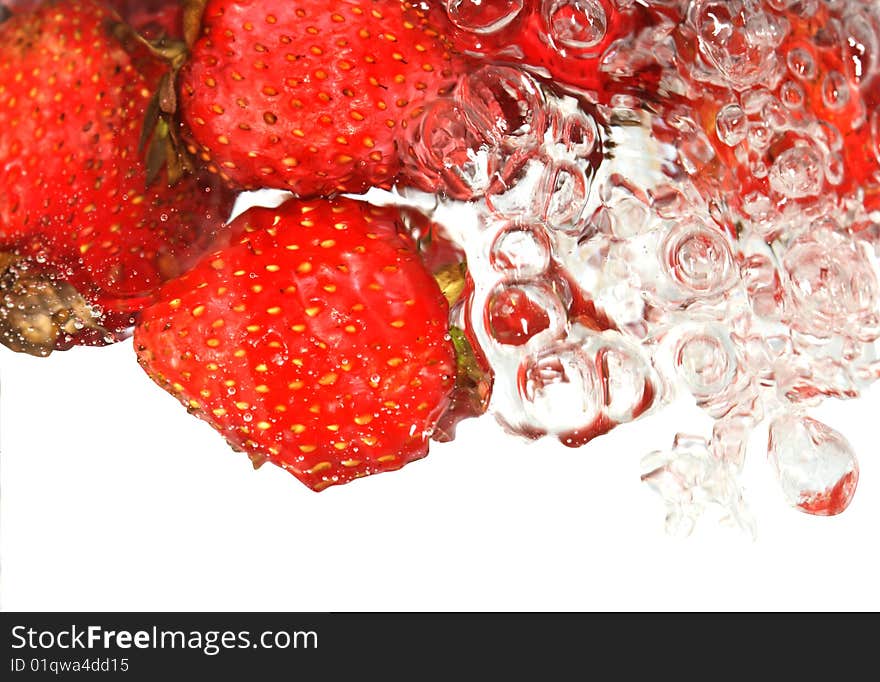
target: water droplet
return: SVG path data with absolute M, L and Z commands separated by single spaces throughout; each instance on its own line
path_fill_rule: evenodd
M 446 0 L 446 10 L 452 23 L 462 30 L 480 34 L 490 34 L 502 30 L 518 17 L 524 6 L 523 0 Z
M 498 234 L 490 250 L 490 262 L 495 270 L 509 277 L 520 281 L 539 277 L 550 265 L 550 242 L 544 229 L 538 225 L 519 225 L 513 224 L 502 229 Z
M 662 261 L 667 273 L 674 283 L 689 293 L 700 294 L 704 299 L 717 295 L 730 288 L 735 280 L 732 254 L 726 237 L 720 232 L 698 222 L 676 226 L 668 232 L 661 247 Z
M 713 67 L 720 82 L 739 91 L 745 90 L 759 83 L 767 83 L 774 87 L 777 79 L 777 63 L 775 49 L 787 30 L 784 20 L 762 11 L 758 4 L 741 0 L 693 0 L 688 7 L 688 21 L 695 31 L 700 52 L 706 60 L 707 66 Z
M 524 344 L 537 334 L 547 329 L 550 324 L 550 318 L 541 305 L 536 296 L 525 287 L 517 286 L 507 286 L 494 293 L 487 302 L 487 327 L 493 339 L 502 344 L 517 346 Z
M 790 199 L 801 199 L 806 197 L 817 196 L 822 190 L 824 179 L 823 164 L 818 154 L 808 146 L 795 146 L 781 153 L 774 161 L 769 171 L 769 179 L 771 188 L 778 193 Z
M 579 346 L 559 343 L 528 356 L 522 362 L 518 371 L 518 386 L 526 413 L 539 424 L 555 433 L 580 429 L 591 424 L 599 417 L 601 409 L 600 398 L 602 394 L 600 381 L 596 372 L 594 359 L 585 354 Z
M 451 197 L 463 200 L 470 200 L 483 194 L 500 163 L 498 150 L 486 144 L 475 135 L 467 124 L 464 114 L 451 100 L 440 98 L 430 104 L 416 126 L 409 126 L 404 144 L 409 153 L 405 160 L 411 167 L 410 174 L 414 182 L 427 191 L 441 190 Z
M 790 71 L 796 77 L 806 81 L 809 81 L 815 78 L 817 70 L 815 60 L 812 54 L 807 49 L 798 47 L 790 50 L 787 56 L 787 64 Z
M 651 382 L 647 364 L 639 355 L 626 347 L 609 347 L 601 348 L 597 355 L 597 362 L 605 389 L 605 411 L 609 419 L 616 423 L 626 423 L 641 415 L 653 403 L 655 389 Z
M 600 140 L 600 134 L 595 119 L 584 111 L 578 111 L 556 119 L 553 136 L 555 143 L 563 145 L 568 153 L 579 159 L 588 159 L 598 147 Z
M 748 131 L 748 123 L 744 110 L 737 104 L 727 104 L 719 110 L 716 116 L 716 133 L 720 141 L 726 145 L 731 147 L 735 146 L 744 140 Z
M 457 105 L 466 118 L 474 136 L 492 145 L 504 148 L 507 152 L 526 151 L 538 145 L 542 139 L 547 125 L 544 99 L 540 88 L 532 77 L 520 70 L 504 66 L 488 65 L 480 68 L 462 78 L 455 92 L 455 98 Z
M 781 316 L 782 289 L 778 271 L 772 260 L 766 254 L 753 254 L 743 259 L 740 268 L 741 276 L 750 300 L 753 312 L 760 317 L 775 319 Z
M 487 331 L 494 340 L 504 345 L 516 346 L 525 344 L 536 335 L 541 333 L 555 337 L 561 336 L 567 319 L 565 309 L 562 302 L 552 289 L 545 284 L 524 284 L 510 285 L 503 282 L 491 293 L 486 302 L 485 323 Z
M 788 123 L 788 113 L 779 100 L 771 96 L 765 103 L 762 109 L 761 114 L 763 122 L 774 130 L 779 131 L 785 129 Z
M 849 85 L 844 75 L 837 71 L 833 70 L 826 73 L 822 82 L 822 98 L 824 103 L 828 108 L 836 110 L 841 109 L 846 106 L 849 101 L 850 97 Z
M 843 436 L 826 425 L 809 417 L 785 414 L 773 420 L 769 433 L 768 456 L 775 470 L 784 495 L 789 504 L 807 513 L 826 516 L 839 514 L 847 508 L 856 490 L 859 472 L 857 461 L 850 445 Z
M 844 23 L 845 41 L 848 48 L 849 62 L 853 79 L 857 82 L 867 80 L 877 73 L 880 56 L 880 20 L 874 25 L 868 13 L 855 9 L 845 17 Z
M 581 167 L 571 162 L 548 162 L 541 183 L 541 192 L 534 197 L 536 215 L 554 229 L 562 230 L 570 234 L 577 234 L 583 229 L 582 218 L 586 207 L 590 189 L 590 181 Z
M 797 83 L 793 81 L 786 81 L 780 88 L 780 100 L 784 106 L 791 110 L 797 110 L 803 107 L 805 99 L 805 94 L 803 88 Z
M 773 135 L 769 127 L 762 122 L 758 122 L 750 126 L 747 134 L 748 144 L 751 150 L 760 154 L 768 149 L 773 139 Z M 763 159 L 756 159 L 759 161 L 763 164 Z M 763 177 L 763 175 L 758 175 L 758 177 Z
M 574 50 L 585 50 L 600 44 L 606 35 L 608 21 L 604 7 L 598 0 L 543 0 L 542 11 L 552 41 L 555 45 Z
M 695 397 L 700 398 L 714 397 L 722 392 L 732 384 L 736 375 L 738 364 L 735 351 L 727 333 L 713 326 L 706 326 L 681 335 L 674 354 L 674 361 L 680 376 Z
M 786 299 L 789 322 L 795 329 L 824 339 L 837 333 L 847 337 L 852 335 L 866 341 L 874 340 L 880 332 L 877 327 L 877 312 L 880 289 L 874 269 L 865 251 L 849 237 L 827 229 L 815 229 L 793 241 L 783 258 L 783 266 L 786 277 Z

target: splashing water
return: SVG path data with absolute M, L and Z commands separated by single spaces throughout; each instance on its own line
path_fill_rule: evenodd
M 685 395 L 716 421 L 710 437 L 679 435 L 670 450 L 645 456 L 643 479 L 666 500 L 668 529 L 688 533 L 703 510 L 715 507 L 736 525 L 753 530 L 739 481 L 751 431 L 770 419 L 768 458 L 786 501 L 809 514 L 837 514 L 848 506 L 859 478 L 856 458 L 843 436 L 802 413 L 826 397 L 855 398 L 880 375 L 880 284 L 880 9 L 874 2 L 549 0 L 483 2 L 448 0 L 456 47 L 492 62 L 471 73 L 402 144 L 410 151 L 407 174 L 420 188 L 442 196 L 439 201 L 404 192 L 404 201 L 420 204 L 465 255 L 468 282 L 452 312 L 494 380 L 488 410 L 508 430 L 530 438 L 551 435 L 574 447 Z

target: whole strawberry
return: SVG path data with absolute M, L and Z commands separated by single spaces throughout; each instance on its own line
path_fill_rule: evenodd
M 212 253 L 186 275 L 164 286 L 161 301 L 145 310 L 134 334 L 135 348 L 142 367 L 160 385 L 227 438 L 232 447 L 246 451 L 256 466 L 267 460 L 286 469 L 315 491 L 376 472 L 393 470 L 428 453 L 428 441 L 448 402 L 455 380 L 455 358 L 447 327 L 448 306 L 433 277 L 425 270 L 408 240 L 397 233 L 397 211 L 341 199 L 334 201 L 289 202 L 276 209 L 252 208 L 232 223 L 234 234 L 241 234 L 230 247 Z
M 450 89 L 459 65 L 448 53 L 445 40 L 423 14 L 397 0 L 272 0 L 209 0 L 203 14 L 203 29 L 180 76 L 180 110 L 196 144 L 191 148 L 227 179 L 246 189 L 269 187 L 288 189 L 301 197 L 363 191 L 372 185 L 387 186 L 398 172 L 396 144 L 397 133 L 418 118 L 426 102 Z
M 231 195 L 186 176 L 172 186 L 169 175 L 179 175 L 178 158 L 159 132 L 142 136 L 145 117 L 165 64 L 145 50 L 114 12 L 95 0 L 62 0 L 40 3 L 27 12 L 20 8 L 0 26 L 0 319 L 0 341 L 15 350 L 41 355 L 79 343 L 100 344 L 112 341 L 133 324 L 132 315 L 145 305 L 162 282 L 180 273 L 210 241 L 231 207 Z M 169 173 L 159 168 L 167 162 Z

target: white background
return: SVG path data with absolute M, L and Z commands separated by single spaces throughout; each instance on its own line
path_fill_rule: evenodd
M 489 419 L 463 423 L 455 443 L 434 446 L 428 458 L 393 472 L 314 494 L 281 469 L 267 465 L 255 473 L 245 455 L 233 453 L 221 438 L 150 381 L 136 363 L 130 341 L 101 349 L 77 349 L 40 360 L 0 350 L 0 423 L 2 522 L 0 529 L 0 604 L 4 610 L 299 610 L 880 609 L 880 392 L 859 401 L 829 404 L 814 413 L 847 436 L 861 458 L 861 483 L 851 508 L 839 518 L 815 518 L 787 508 L 763 456 L 764 432 L 757 433 L 746 471 L 748 500 L 758 521 L 757 541 L 706 519 L 688 540 L 665 536 L 661 500 L 639 481 L 639 458 L 645 451 L 668 446 L 676 430 L 708 434 L 708 423 L 692 405 L 680 404 L 616 431 L 576 451 L 546 440 L 530 445 L 505 434 Z

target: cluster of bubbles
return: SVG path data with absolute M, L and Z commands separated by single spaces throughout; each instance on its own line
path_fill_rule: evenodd
M 645 456 L 643 477 L 668 503 L 668 528 L 688 532 L 703 509 L 713 504 L 743 527 L 752 527 L 739 482 L 750 434 L 762 422 L 769 421 L 768 457 L 787 502 L 807 513 L 829 515 L 845 510 L 858 484 L 858 464 L 847 439 L 805 413 L 825 397 L 854 398 L 880 376 L 880 288 L 880 7 L 867 0 L 497 0 L 447 0 L 447 11 L 473 53 L 493 57 L 467 76 L 449 98 L 435 102 L 417 130 L 408 131 L 409 176 L 425 190 L 443 195 L 431 214 L 467 257 L 466 299 L 453 307 L 453 322 L 465 328 L 495 380 L 488 409 L 509 431 L 529 437 L 553 435 L 572 447 L 688 395 L 715 421 L 708 437 L 679 434 L 671 449 Z M 523 22 L 540 21 L 538 42 L 549 54 L 530 62 L 534 43 L 519 51 L 512 28 Z M 557 57 L 583 60 L 572 82 L 543 68 Z M 584 64 L 590 65 L 604 89 L 590 92 Z

